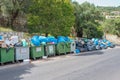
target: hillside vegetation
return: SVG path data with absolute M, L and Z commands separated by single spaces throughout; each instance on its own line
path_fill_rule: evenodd
M 120 22 L 119 17 L 116 21 L 116 19 L 105 20 L 105 15 L 103 15 L 103 12 L 111 13 L 113 11 L 120 11 L 120 6 L 118 7 L 106 7 L 96 6 L 87 2 L 82 3 L 84 4 L 80 4 L 77 2 L 72 2 L 72 0 L 30 0 L 0 0 L 0 26 L 4 26 L 2 27 L 0 27 L 0 31 L 13 31 L 26 32 L 30 34 L 37 33 L 41 34 L 45 33 L 46 35 L 50 34 L 54 36 L 62 35 L 64 36 L 68 36 L 71 34 L 72 36 L 85 37 L 91 38 L 94 37 L 102 38 L 104 32 L 114 34 L 120 36 Z M 72 31 L 70 30 L 73 29 Z

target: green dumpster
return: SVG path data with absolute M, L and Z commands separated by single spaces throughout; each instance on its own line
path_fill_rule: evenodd
M 37 46 L 36 48 L 36 46 L 30 47 L 30 58 L 33 59 L 39 58 L 44 56 L 44 46 L 42 44 L 41 46 Z
M 14 62 L 14 48 L 8 48 L 10 49 L 4 48 L 0 48 L 0 63 L 2 64 L 8 62 Z
M 55 56 L 56 51 L 55 48 L 55 44 L 46 44 L 45 49 L 45 56 Z
M 66 54 L 66 47 L 65 49 L 66 43 L 62 42 L 60 44 L 59 42 L 56 46 L 56 54 L 60 55 L 61 54 Z
M 71 52 L 71 42 L 66 42 L 65 47 L 66 52 Z

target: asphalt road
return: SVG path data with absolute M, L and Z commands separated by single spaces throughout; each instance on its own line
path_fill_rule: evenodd
M 57 57 L 51 58 L 48 60 L 41 60 L 35 61 L 29 64 L 17 64 L 4 66 L 0 66 L 0 80 L 120 80 L 120 47 L 116 47 L 118 48 L 104 50 L 98 51 L 89 52 L 85 53 L 81 53 L 80 55 L 70 55 Z

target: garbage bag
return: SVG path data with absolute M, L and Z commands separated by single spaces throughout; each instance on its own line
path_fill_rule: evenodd
M 22 46 L 24 47 L 28 46 L 28 44 L 25 39 L 22 39 Z
M 2 38 L 4 37 L 0 36 L 0 40 L 4 39 Z
M 65 39 L 65 37 L 63 36 L 58 36 L 57 39 L 58 39 L 58 43 L 61 42 L 66 42 Z
M 92 46 L 87 46 L 87 49 L 90 51 L 97 49 L 95 47 L 95 45 L 90 45 Z
M 46 45 L 46 42 L 41 42 L 42 45 Z
M 98 45 L 100 43 L 98 41 L 94 41 L 94 45 Z
M 77 48 L 75 51 L 76 54 L 79 54 L 80 52 L 79 48 L 78 50 Z
M 80 50 L 82 52 L 88 51 L 88 49 L 86 48 L 80 47 L 76 47 L 76 49 Z
M 7 37 L 5 40 L 5 44 L 9 46 L 11 43 L 11 42 Z
M 100 43 L 98 41 L 100 40 L 96 39 L 94 41 L 94 45 L 98 45 Z
M 23 46 L 21 42 L 16 43 L 14 46 L 17 47 L 22 47 Z
M 72 40 L 67 36 L 64 38 L 66 42 L 72 42 Z
M 36 46 L 40 46 L 40 43 L 39 36 L 33 36 L 31 40 L 32 43 Z
M 39 36 L 39 40 L 41 43 L 44 42 L 46 43 L 48 41 L 46 37 L 44 36 Z
M 52 36 L 48 37 L 47 36 L 48 43 L 57 44 L 57 39 L 54 37 L 50 37 Z
M 80 42 L 76 42 L 76 46 L 79 47 L 83 47 L 82 43 Z
M 103 38 L 103 42 L 105 43 L 109 40 L 104 39 Z
M 102 49 L 107 49 L 108 47 L 108 46 L 102 43 L 100 45 L 101 50 Z
M 116 46 L 112 43 L 113 42 L 108 41 L 106 42 L 108 47 L 113 48 Z
M 67 37 L 67 41 L 69 42 L 73 42 L 75 40 L 71 39 L 73 38 Z
M 100 50 L 100 48 L 101 50 L 100 45 L 96 45 L 96 50 Z
M 86 39 L 85 37 L 84 42 L 87 43 L 88 41 L 87 37 Z
M 90 39 L 94 42 L 95 40 L 95 38 Z

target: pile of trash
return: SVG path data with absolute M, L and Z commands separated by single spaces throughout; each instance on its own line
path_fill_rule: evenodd
M 64 36 L 59 36 L 57 37 L 58 43 L 63 42 L 73 42 L 73 40 L 67 36 L 66 37 Z
M 17 47 L 24 47 L 28 46 L 28 44 L 27 40 L 23 39 L 19 40 L 18 37 L 19 36 L 12 36 L 9 38 L 5 38 L 5 40 L 1 34 L 0 39 L 0 48 L 4 48 Z
M 46 36 L 41 36 L 35 35 L 37 36 L 33 36 L 30 41 L 31 41 L 31 45 L 33 46 L 37 46 L 49 44 L 57 44 L 57 39 L 55 37 L 51 36 L 45 37 Z
M 87 51 L 98 50 L 103 49 L 107 49 L 108 47 L 112 48 L 116 47 L 114 46 L 116 45 L 111 42 L 105 39 L 91 38 L 93 39 L 81 39 L 77 41 L 76 42 L 76 48 L 78 53 L 78 50 L 82 52 Z
M 0 36 L 0 47 L 4 48 L 11 47 L 20 47 L 33 46 L 37 46 L 49 44 L 57 44 L 62 42 L 66 43 L 67 42 L 72 42 L 73 40 L 68 37 L 63 36 L 59 36 L 55 38 L 54 36 L 47 36 L 49 37 L 34 35 L 36 36 L 31 37 L 33 38 L 27 39 L 23 39 L 19 40 L 18 36 L 12 36 L 9 38 L 4 39 L 3 36 Z
M 66 42 L 64 43 L 69 42 L 73 42 L 71 41 L 73 40 L 68 37 L 63 36 L 59 36 L 56 38 L 53 36 L 47 36 L 49 37 L 35 35 L 35 36 L 32 37 L 30 41 L 31 45 L 33 46 L 37 46 L 49 44 L 57 44 L 62 42 Z

